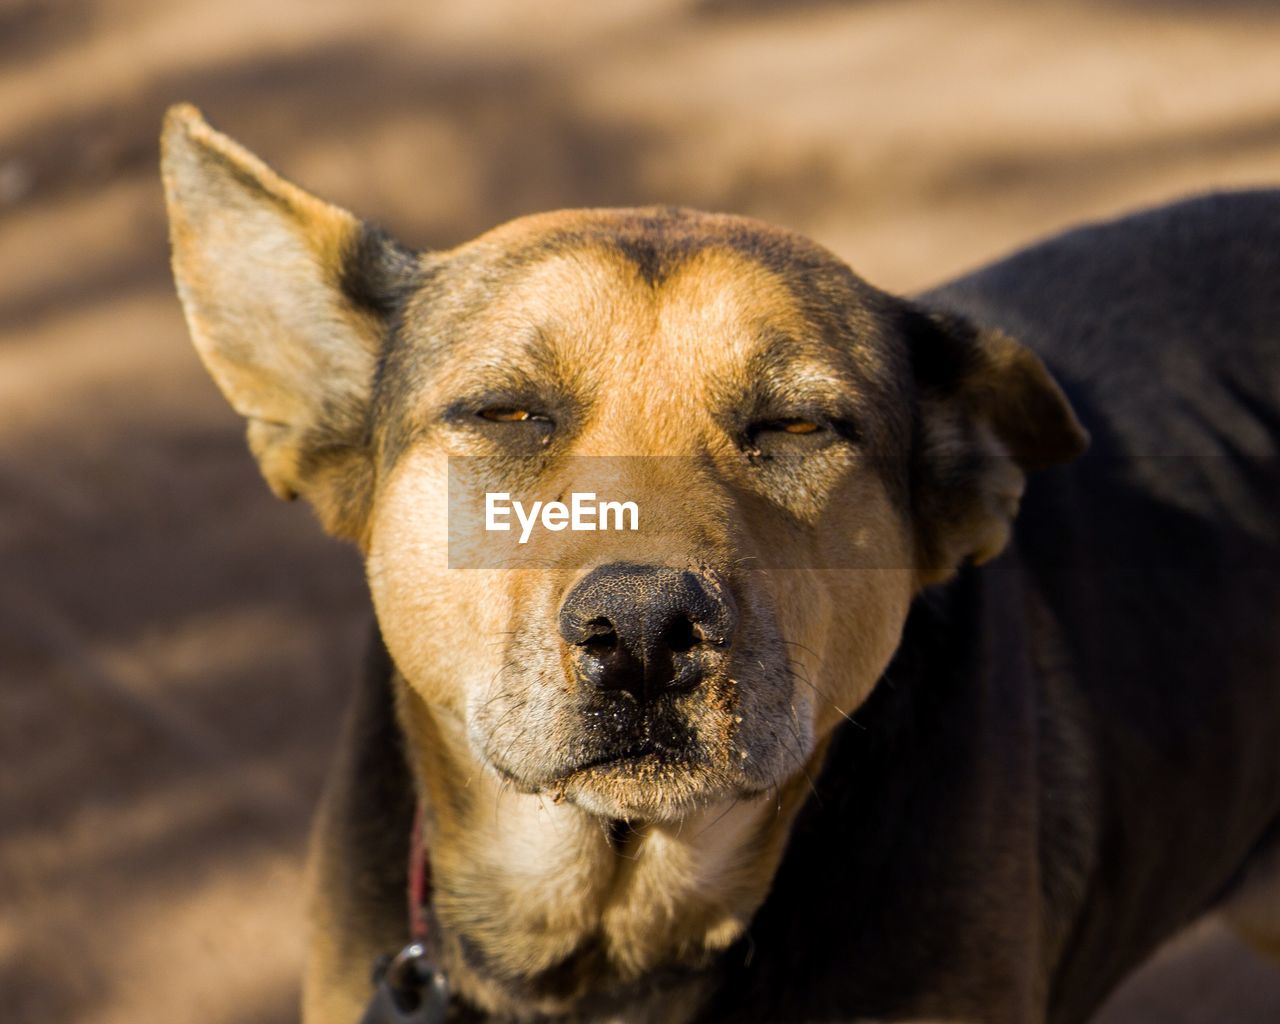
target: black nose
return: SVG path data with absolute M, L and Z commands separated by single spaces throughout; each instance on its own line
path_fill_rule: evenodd
M 559 619 L 561 635 L 569 647 L 579 679 L 599 689 L 630 692 L 638 701 L 650 700 L 665 692 L 695 687 L 725 654 L 738 620 L 731 595 L 717 583 L 685 570 L 614 562 L 593 570 L 574 587 L 562 605 Z

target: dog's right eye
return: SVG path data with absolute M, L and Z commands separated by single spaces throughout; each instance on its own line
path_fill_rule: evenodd
M 541 423 L 551 423 L 550 417 L 544 414 L 532 412 L 526 409 L 520 408 L 497 407 L 481 409 L 477 414 L 480 418 L 493 422 L 506 423 L 526 422 Z
M 556 425 L 550 415 L 523 406 L 511 405 L 494 405 L 476 409 L 474 414 L 482 433 L 505 450 L 539 450 L 549 445 Z

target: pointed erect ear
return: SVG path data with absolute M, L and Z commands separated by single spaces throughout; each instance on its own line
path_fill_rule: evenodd
M 370 391 L 389 316 L 414 286 L 416 258 L 345 211 L 313 197 L 289 183 L 232 140 L 210 128 L 195 108 L 182 104 L 167 112 L 162 139 L 162 166 L 176 283 L 193 341 L 204 364 L 233 408 L 248 420 L 248 441 L 272 490 L 281 497 L 306 496 L 330 533 L 358 540 L 362 532 L 373 479 L 368 439 Z
M 1005 334 L 978 327 L 962 317 L 913 309 L 907 313 L 907 330 L 918 399 L 917 431 L 913 453 L 912 488 L 922 585 L 948 578 L 966 558 L 980 563 L 997 555 L 1007 543 L 1029 471 L 1072 460 L 1087 449 L 1088 437 L 1060 388 L 1037 356 Z

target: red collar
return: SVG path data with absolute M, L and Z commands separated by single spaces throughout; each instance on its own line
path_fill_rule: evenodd
M 410 941 L 395 956 L 381 957 L 375 969 L 374 979 L 375 989 L 360 1024 L 443 1024 L 448 1014 L 449 1000 L 447 980 L 443 972 L 433 965 L 428 952 L 430 885 L 430 867 L 427 859 L 423 834 L 423 812 L 420 802 L 414 816 L 409 845 L 407 904 Z
M 427 938 L 429 930 L 429 905 L 431 896 L 430 867 L 427 859 L 423 832 L 424 816 L 421 801 L 416 808 L 410 839 L 409 850 L 407 903 L 410 938 L 421 943 Z

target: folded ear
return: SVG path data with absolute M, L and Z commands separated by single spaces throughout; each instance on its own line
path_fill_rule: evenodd
M 306 496 L 329 532 L 357 540 L 363 528 L 372 482 L 369 424 L 370 391 L 389 316 L 414 283 L 415 257 L 343 210 L 319 200 L 286 181 L 238 144 L 208 126 L 195 108 L 181 104 L 168 110 L 162 137 L 162 169 L 170 228 L 174 274 L 190 332 L 200 357 L 230 404 L 248 420 L 248 442 L 272 490 L 281 497 Z
M 1062 391 L 1038 357 L 1007 335 L 978 327 L 962 317 L 912 310 L 907 314 L 911 361 L 918 394 L 918 416 L 912 468 L 913 507 L 917 524 L 920 582 L 926 584 L 946 579 L 967 559 L 980 563 L 994 557 L 1006 546 L 1029 471 L 1074 459 L 1085 451 L 1089 439 Z

